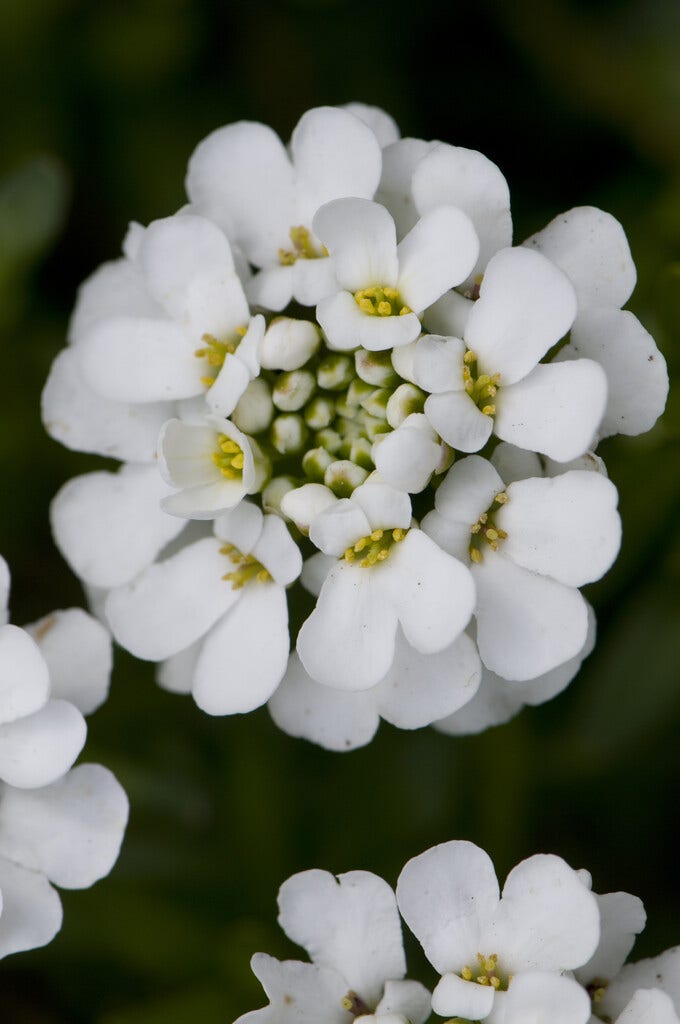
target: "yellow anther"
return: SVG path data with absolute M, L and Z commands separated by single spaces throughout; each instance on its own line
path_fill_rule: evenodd
M 379 541 L 383 536 L 383 529 L 379 529 L 374 531 L 370 534 L 370 538 L 372 542 Z

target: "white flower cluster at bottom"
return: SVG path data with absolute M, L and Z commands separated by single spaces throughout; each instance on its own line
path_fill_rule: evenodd
M 395 894 L 387 883 L 370 872 L 355 871 L 335 877 L 324 870 L 310 870 L 292 876 L 279 891 L 279 923 L 289 938 L 307 950 L 312 962 L 282 961 L 258 952 L 251 964 L 269 999 L 269 1006 L 240 1016 L 238 1024 L 421 1024 L 433 1013 L 460 1021 L 484 1021 L 494 1024 L 677 1024 L 680 1004 L 680 946 L 655 958 L 624 965 L 636 937 L 646 924 L 641 900 L 626 893 L 593 894 L 589 873 L 574 870 L 557 855 L 533 855 L 512 869 L 501 893 L 492 862 L 484 851 L 468 841 L 452 841 L 435 847 L 409 861 L 401 872 Z M 414 933 L 440 977 L 432 994 L 417 981 L 407 979 L 399 912 Z

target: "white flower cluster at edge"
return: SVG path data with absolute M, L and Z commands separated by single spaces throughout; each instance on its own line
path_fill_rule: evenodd
M 160 685 L 192 696 L 210 715 L 245 713 L 266 703 L 281 729 L 340 751 L 369 743 L 382 718 L 405 730 L 433 724 L 448 733 L 478 732 L 562 691 L 594 644 L 595 619 L 579 589 L 604 575 L 621 545 L 617 493 L 595 448 L 608 435 L 649 431 L 664 408 L 668 387 L 665 363 L 652 338 L 625 305 L 635 284 L 635 270 L 623 230 L 613 216 L 588 206 L 567 211 L 520 245 L 513 245 L 509 190 L 501 171 L 481 153 L 446 144 L 401 137 L 391 117 L 373 107 L 311 109 L 300 119 L 287 146 L 265 125 L 243 121 L 218 129 L 199 144 L 188 165 L 186 207 L 147 226 L 131 224 L 120 258 L 103 265 L 80 289 L 67 345 L 55 361 L 43 395 L 43 418 L 50 434 L 72 448 L 119 459 L 122 467 L 78 476 L 63 487 L 51 507 L 55 540 L 120 645 L 157 665 Z M 302 588 L 316 601 L 299 631 L 290 637 L 289 608 L 303 607 Z
M 236 1024 L 424 1024 L 431 1012 L 452 1021 L 501 1024 L 678 1024 L 680 1004 L 680 946 L 649 960 L 624 963 L 646 919 L 640 899 L 623 892 L 595 895 L 587 871 L 575 871 L 557 855 L 535 855 L 521 862 L 509 874 L 501 892 L 490 857 L 472 842 L 451 840 L 409 860 L 401 873 L 394 893 L 386 881 L 367 871 L 352 871 L 336 877 L 323 870 L 306 870 L 288 879 L 279 891 L 279 922 L 289 939 L 306 950 L 311 962 L 279 959 L 257 952 L 250 962 L 270 1004 L 241 1016 Z M 407 979 L 400 914 L 423 947 L 425 955 L 439 976 L 432 994 L 417 981 Z
M 0 957 L 45 945 L 60 931 L 63 909 L 54 885 L 67 889 L 83 889 L 108 874 L 116 861 L 127 822 L 129 800 L 111 772 L 97 763 L 73 766 L 85 743 L 87 728 L 83 715 L 91 713 L 107 699 L 112 658 L 110 635 L 96 619 L 77 608 L 58 611 L 23 629 L 9 623 L 8 606 L 10 576 L 7 563 L 0 557 Z

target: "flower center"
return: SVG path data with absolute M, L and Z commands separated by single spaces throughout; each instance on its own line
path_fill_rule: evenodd
M 290 227 L 289 235 L 294 248 L 288 250 L 280 248 L 278 252 L 280 264 L 284 266 L 291 266 L 299 259 L 317 259 L 328 255 L 327 249 L 317 250 L 313 244 L 310 231 L 302 225 Z
M 465 390 L 484 415 L 495 415 L 496 405 L 488 400 L 495 397 L 500 380 L 500 372 L 492 375 L 478 373 L 476 353 L 468 350 L 464 355 L 463 378 Z
M 354 293 L 355 300 L 364 313 L 368 315 L 385 317 L 396 315 L 406 315 L 413 311 L 403 303 L 397 290 L 390 287 L 376 287 L 360 290 Z
M 489 986 L 497 990 L 507 990 L 511 977 L 498 970 L 498 954 L 487 956 L 478 952 L 477 963 L 471 968 L 468 964 L 461 970 L 461 976 L 464 980 L 473 981 L 480 985 Z
M 212 461 L 219 469 L 222 475 L 228 479 L 242 479 L 244 463 L 244 453 L 238 443 L 224 434 L 219 434 L 218 439 L 218 446 L 212 455 Z
M 351 989 L 341 1001 L 341 1005 L 343 1009 L 349 1012 L 355 1017 L 372 1013 L 370 1009 L 358 995 Z
M 484 542 L 495 552 L 498 548 L 499 541 L 507 539 L 507 533 L 495 525 L 494 518 L 499 509 L 509 500 L 506 492 L 499 492 L 495 497 L 493 502 L 489 509 L 480 516 L 478 520 L 471 528 L 471 540 L 469 551 L 471 560 L 478 563 L 483 560 L 482 550 Z
M 377 529 L 367 536 L 361 538 L 352 546 L 347 548 L 344 554 L 344 558 L 348 563 L 357 565 L 362 568 L 371 567 L 387 559 L 394 544 L 402 541 L 409 531 L 401 528 L 396 528 L 391 530 Z M 357 561 L 357 555 L 363 556 Z
M 232 589 L 240 589 L 247 583 L 252 581 L 267 582 L 273 578 L 265 567 L 251 555 L 245 555 L 234 545 L 226 542 L 220 549 L 220 554 L 227 556 L 235 568 L 221 578 L 232 583 Z
M 235 354 L 240 342 L 247 332 L 247 326 L 236 328 L 234 339 L 222 342 L 209 333 L 203 334 L 201 340 L 205 345 L 195 350 L 194 355 L 205 360 L 209 369 L 209 373 L 201 378 L 201 382 L 208 388 L 212 386 L 228 354 Z

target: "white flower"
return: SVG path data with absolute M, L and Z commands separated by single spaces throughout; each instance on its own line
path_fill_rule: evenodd
M 310 526 L 310 537 L 321 552 L 336 559 L 322 585 L 315 610 L 300 629 L 296 649 L 305 668 L 312 678 L 331 687 L 353 690 L 369 689 L 384 677 L 393 663 L 397 625 L 401 626 L 408 643 L 422 653 L 433 654 L 449 646 L 463 630 L 474 608 L 474 588 L 468 570 L 444 552 L 419 529 L 411 526 L 411 504 L 408 496 L 375 479 L 355 489 L 350 499 L 341 499 L 318 514 Z
M 190 159 L 186 185 L 193 207 L 222 226 L 229 237 L 241 246 L 252 264 L 263 269 L 249 284 L 249 295 L 255 304 L 281 311 L 293 298 L 306 305 L 313 305 L 334 289 L 333 270 L 312 230 L 313 215 L 325 203 L 342 196 L 373 197 L 380 178 L 381 149 L 374 133 L 354 112 L 322 106 L 306 112 L 294 130 L 288 152 L 276 134 L 267 126 L 252 122 L 240 122 L 218 129 L 201 142 Z
M 105 399 L 121 403 L 150 403 L 206 395 L 209 407 L 221 416 L 230 414 L 247 385 L 259 370 L 257 350 L 265 329 L 262 316 L 252 318 L 227 239 L 217 226 L 202 217 L 184 213 L 153 222 L 141 235 L 133 267 L 112 264 L 107 277 L 119 277 L 108 304 L 74 328 L 80 370 L 91 388 Z M 99 297 L 103 282 L 98 282 L 95 297 Z
M 399 916 L 393 891 L 381 878 L 366 871 L 353 871 L 336 877 L 322 870 L 310 870 L 295 875 L 282 885 L 279 895 L 279 923 L 290 939 L 307 949 L 312 962 L 279 961 L 264 954 L 257 954 L 252 961 L 253 971 L 262 983 L 270 1002 L 268 1007 L 241 1016 L 237 1024 L 297 1024 L 306 1020 L 321 1024 L 423 1024 L 430 1011 L 430 993 L 416 981 L 403 980 L 406 970 Z
M 348 351 L 360 347 L 373 351 L 395 348 L 413 341 L 421 331 L 418 315 L 450 288 L 464 279 L 477 258 L 478 242 L 473 226 L 465 214 L 452 207 L 440 207 L 424 216 L 397 246 L 395 223 L 386 209 L 379 204 L 359 199 L 339 199 L 321 208 L 314 219 L 314 229 L 329 250 L 340 289 L 317 305 L 317 319 L 325 332 L 330 348 Z
M 610 567 L 619 549 L 621 529 L 615 487 L 599 473 L 573 470 L 554 478 L 534 478 L 512 482 L 507 488 L 491 463 L 478 456 L 470 456 L 454 465 L 435 495 L 435 510 L 424 517 L 422 528 L 457 559 L 470 560 L 477 593 L 476 615 L 478 648 L 483 662 L 490 670 L 505 679 L 522 681 L 541 676 L 577 655 L 585 645 L 588 628 L 588 611 L 578 588 L 597 579 Z
M 214 521 L 214 534 L 188 544 L 170 557 L 147 568 L 131 584 L 111 590 L 104 607 L 116 641 L 136 656 L 150 661 L 170 661 L 164 667 L 169 689 L 192 691 L 196 703 L 209 714 L 218 715 L 248 712 L 266 702 L 285 672 L 289 652 L 288 611 L 285 589 L 301 572 L 301 555 L 281 519 L 274 515 L 263 515 L 256 506 L 246 502 Z M 178 663 L 184 685 L 172 684 Z
M 121 786 L 106 768 L 93 764 L 81 764 L 47 787 L 26 790 L 0 784 L 0 957 L 45 945 L 60 930 L 62 919 L 61 902 L 51 884 L 68 889 L 87 888 L 110 872 L 117 858 L 128 818 L 128 800 Z
M 522 448 L 541 452 L 563 462 L 581 455 L 590 445 L 604 412 L 607 391 L 605 374 L 598 364 L 587 358 L 557 365 L 538 362 L 569 329 L 576 313 L 575 294 L 566 276 L 541 255 L 519 248 L 502 250 L 493 257 L 487 268 L 478 298 L 467 318 L 462 339 L 427 335 L 418 342 L 414 363 L 414 380 L 429 393 L 424 411 L 436 431 L 450 445 L 463 452 L 475 452 L 485 445 L 492 433 Z
M 539 854 L 519 863 L 509 874 L 501 897 L 493 866 L 486 853 L 470 842 L 454 841 L 433 848 L 409 861 L 401 873 L 397 887 L 397 898 L 401 914 L 422 945 L 426 955 L 442 977 L 433 994 L 432 1007 L 437 1014 L 483 1021 L 495 1010 L 493 1021 L 509 1001 L 513 1005 L 512 988 L 525 971 L 570 971 L 588 960 L 597 945 L 599 934 L 599 915 L 596 901 L 573 870 L 559 857 Z M 528 1017 L 548 1024 L 549 1017 Z

